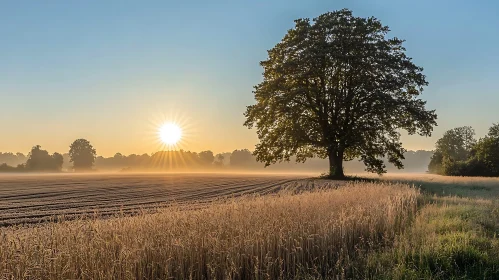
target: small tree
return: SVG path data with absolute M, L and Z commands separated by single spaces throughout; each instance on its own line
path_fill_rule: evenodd
M 494 124 L 489 128 L 488 137 L 499 139 L 499 123 L 495 124 Z
M 438 140 L 436 144 L 436 149 L 432 157 L 428 168 L 431 173 L 454 176 L 499 176 L 499 124 L 494 124 L 489 130 L 488 135 L 476 142 L 474 130 L 470 127 L 460 127 L 452 129 L 444 133 L 443 137 Z
M 60 171 L 61 170 L 64 162 L 63 155 L 59 153 L 55 152 L 52 156 L 52 161 L 54 170 Z
M 440 151 L 435 151 L 433 155 L 431 156 L 429 165 L 428 166 L 428 171 L 433 174 L 444 174 L 443 166 L 443 162 L 444 158 L 442 152 Z
M 208 150 L 209 151 L 203 151 L 198 154 L 200 160 L 203 165 L 210 165 L 214 162 L 215 158 L 212 151 Z
M 258 161 L 264 162 L 266 166 L 281 161 L 289 161 L 293 155 L 299 163 L 313 157 L 329 158 L 330 176 L 343 179 L 343 161 L 358 158 L 364 162 L 367 172 L 385 173 L 385 166 L 382 157 L 387 157 L 389 162 L 401 169 L 404 150 L 400 141 L 400 128 L 411 134 L 430 136 L 437 117 L 434 111 L 425 109 L 426 102 L 418 98 L 427 82 L 421 68 L 405 55 L 404 41 L 397 38 L 387 38 L 389 28 L 373 17 L 366 18 L 354 17 L 350 10 L 344 9 L 321 15 L 313 20 L 297 19 L 294 26 L 274 48 L 268 51 L 268 59 L 261 62 L 264 72 L 262 82 L 256 86 L 254 92 L 256 104 L 247 107 L 245 125 L 249 128 L 256 127 L 260 142 L 254 152 Z
M 25 166 L 26 169 L 32 171 L 61 171 L 63 163 L 63 158 L 61 154 L 55 152 L 52 156 L 45 150 L 41 149 L 41 145 L 37 145 L 32 148 L 29 154 Z
M 223 154 L 217 154 L 215 158 L 216 159 L 214 163 L 214 165 L 220 167 L 224 166 L 224 160 L 225 158 Z
M 482 169 L 482 174 L 478 174 L 481 176 L 499 176 L 499 124 L 494 124 L 489 130 L 488 135 L 478 141 L 474 147 L 472 151 L 473 161 L 481 163 Z
M 69 153 L 70 159 L 73 164 L 73 169 L 76 171 L 84 171 L 91 170 L 94 164 L 96 156 L 96 151 L 87 139 L 77 139 L 71 144 Z
M 251 152 L 247 149 L 242 149 L 240 150 L 234 150 L 231 154 L 229 159 L 230 163 L 229 163 L 231 167 L 246 168 L 255 165 L 256 162 L 254 157 Z
M 450 159 L 455 161 L 459 161 L 464 160 L 468 158 L 473 147 L 476 143 L 475 132 L 473 128 L 469 126 L 463 126 L 446 131 L 441 139 L 438 140 L 436 144 L 436 150 L 442 152 L 444 156 Z
M 475 132 L 472 127 L 466 126 L 452 129 L 445 132 L 442 138 L 436 141 L 436 148 L 428 166 L 428 170 L 432 173 L 450 175 L 449 173 L 455 174 L 458 169 L 455 165 L 459 162 L 467 160 L 470 156 L 472 150 L 476 143 Z M 452 173 L 448 171 L 452 169 Z

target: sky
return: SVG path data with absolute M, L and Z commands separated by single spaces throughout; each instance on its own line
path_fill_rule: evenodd
M 329 11 L 348 8 L 357 16 L 375 16 L 392 29 L 389 34 L 406 40 L 407 53 L 416 64 L 423 67 L 429 84 L 421 97 L 427 101 L 427 109 L 437 109 L 438 124 L 431 138 L 403 135 L 402 140 L 406 149 L 432 149 L 436 140 L 448 129 L 465 125 L 474 127 L 479 137 L 484 135 L 491 124 L 499 121 L 499 90 L 496 82 L 499 75 L 499 16 L 499 2 L 491 0 L 474 1 L 444 0 L 402 1 L 398 0 L 304 1 L 287 0 L 215 1 L 93 1 L 52 1 L 5 0 L 0 2 L 0 152 L 28 152 L 32 146 L 39 145 L 51 152 L 67 152 L 72 141 L 78 138 L 86 138 L 94 145 L 99 155 L 111 156 L 118 152 L 123 154 L 156 152 L 160 147 L 157 132 L 161 123 L 173 120 L 181 125 L 185 133 L 179 148 L 194 151 L 211 150 L 217 153 L 244 148 L 253 149 L 258 140 L 255 131 L 243 127 L 245 107 L 254 103 L 252 90 L 262 79 L 259 61 L 267 59 L 267 51 L 279 42 L 297 18 L 312 18 Z

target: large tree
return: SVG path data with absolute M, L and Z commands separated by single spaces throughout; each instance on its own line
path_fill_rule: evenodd
M 397 38 L 387 38 L 389 28 L 373 17 L 368 18 L 354 17 L 350 10 L 345 9 L 321 15 L 313 20 L 307 19 L 295 19 L 295 27 L 289 30 L 280 43 L 268 51 L 268 59 L 260 63 L 264 70 L 262 82 L 256 86 L 254 92 L 256 104 L 247 107 L 245 125 L 250 128 L 255 127 L 260 141 L 254 153 L 259 161 L 265 162 L 266 166 L 281 161 L 289 161 L 293 155 L 300 163 L 311 157 L 329 158 L 330 173 L 331 177 L 344 177 L 343 161 L 358 158 L 364 162 L 367 171 L 379 173 L 386 172 L 382 157 L 387 157 L 389 162 L 401 169 L 404 150 L 400 141 L 400 129 L 406 130 L 410 134 L 430 136 L 433 128 L 436 124 L 436 113 L 425 108 L 426 102 L 418 98 L 427 82 L 421 68 L 405 55 L 404 41 Z
M 77 139 L 71 144 L 69 154 L 70 158 L 70 162 L 74 163 L 73 164 L 74 171 L 84 171 L 91 170 L 94 164 L 96 156 L 96 151 L 87 139 Z

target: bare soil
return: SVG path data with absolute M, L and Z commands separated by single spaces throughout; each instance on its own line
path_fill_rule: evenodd
M 247 194 L 264 194 L 273 193 L 284 188 L 308 188 L 315 184 L 325 184 L 324 180 L 314 180 L 306 179 L 302 176 L 229 174 L 191 173 L 162 174 L 143 173 L 141 174 L 78 174 L 4 175 L 0 176 L 0 226 L 37 223 L 49 221 L 53 221 L 56 217 L 67 219 L 91 215 L 107 216 L 119 213 L 128 214 L 146 210 L 153 210 L 171 203 L 194 205 L 219 199 L 224 197 L 239 196 Z

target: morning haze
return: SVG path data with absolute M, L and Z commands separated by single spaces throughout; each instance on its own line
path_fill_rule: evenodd
M 497 93 L 499 26 L 499 4 L 494 1 L 364 1 L 155 1 L 4 1 L 0 3 L 0 279 L 146 279 L 499 279 L 499 97 Z

